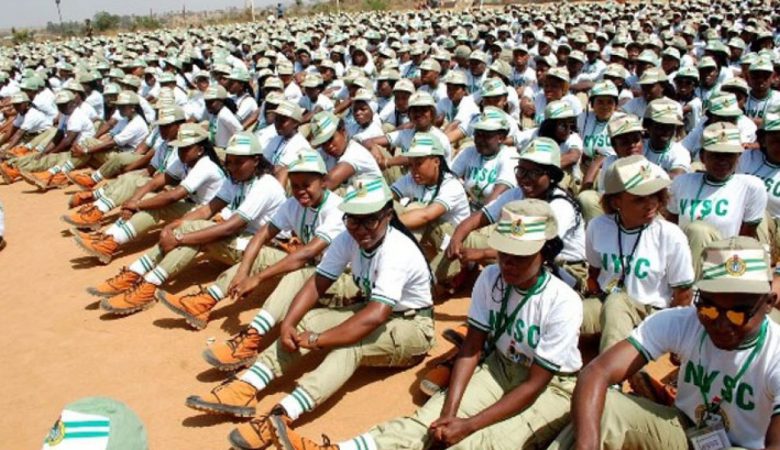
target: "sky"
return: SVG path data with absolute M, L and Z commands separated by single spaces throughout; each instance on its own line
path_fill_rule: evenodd
M 82 20 L 92 17 L 95 12 L 102 10 L 118 15 L 131 14 L 141 15 L 148 14 L 151 8 L 156 13 L 161 13 L 173 10 L 180 12 L 184 4 L 188 10 L 198 11 L 205 10 L 214 10 L 232 7 L 242 7 L 246 4 L 244 0 L 95 0 L 61 0 L 62 21 Z M 13 27 L 44 27 L 48 21 L 58 23 L 58 18 L 55 0 L 0 0 L 0 5 L 3 11 L 0 15 L 0 29 L 9 29 Z M 255 0 L 255 7 L 259 8 L 274 4 L 277 0 Z

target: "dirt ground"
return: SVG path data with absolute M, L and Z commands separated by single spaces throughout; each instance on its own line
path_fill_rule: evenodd
M 140 241 L 107 267 L 84 255 L 75 244 L 60 217 L 67 212 L 67 196 L 74 188 L 39 194 L 22 181 L 11 186 L 0 186 L 0 200 L 5 205 L 7 248 L 0 253 L 0 282 L 3 307 L 0 317 L 0 328 L 5 345 L 0 346 L 0 377 L 5 391 L 0 400 L 0 439 L 4 448 L 38 448 L 64 405 L 83 396 L 109 396 L 126 402 L 146 424 L 151 449 L 229 449 L 227 435 L 238 422 L 226 417 L 201 414 L 184 406 L 187 395 L 204 394 L 227 376 L 210 368 L 200 355 L 210 338 L 220 340 L 241 329 L 254 315 L 257 300 L 236 304 L 227 303 L 214 313 L 214 319 L 204 331 L 194 331 L 162 305 L 129 317 L 117 318 L 102 313 L 95 298 L 86 293 L 85 289 L 111 276 L 156 242 L 156 233 Z M 304 416 L 296 424 L 303 433 L 318 439 L 323 432 L 336 441 L 352 436 L 381 421 L 412 412 L 425 399 L 417 393 L 417 381 L 432 363 L 432 359 L 449 349 L 449 343 L 440 339 L 432 355 L 424 363 L 407 370 L 361 369 L 349 384 L 315 412 Z M 207 286 L 223 268 L 201 261 L 167 288 L 176 293 L 199 283 Z M 436 307 L 437 331 L 457 324 L 463 320 L 468 306 L 467 299 L 454 299 Z M 267 410 L 294 386 L 289 382 L 273 384 L 260 404 L 260 410 Z

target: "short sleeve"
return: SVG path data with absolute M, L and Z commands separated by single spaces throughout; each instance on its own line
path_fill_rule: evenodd
M 690 154 L 685 148 L 681 146 L 675 145 L 675 149 L 673 154 L 673 158 L 670 164 L 670 170 L 682 169 L 686 172 L 691 172 L 691 159 Z
M 550 371 L 557 372 L 568 363 L 566 359 L 571 353 L 571 349 L 576 349 L 578 345 L 580 330 L 583 318 L 582 300 L 570 297 L 564 295 L 559 297 L 556 305 L 549 313 L 545 319 L 538 345 L 534 351 L 534 358 L 536 363 Z
M 512 187 L 516 186 L 515 168 L 517 165 L 517 160 L 512 157 L 512 150 L 506 148 L 500 156 L 495 184 L 503 184 Z
M 390 254 L 386 254 L 381 269 L 377 272 L 371 292 L 371 296 L 370 300 L 386 304 L 393 307 L 400 301 L 404 286 L 407 284 L 409 277 L 412 272 L 410 271 L 405 258 L 394 258 L 390 261 L 387 260 Z
M 457 177 L 461 178 L 465 178 L 465 173 L 473 147 L 469 147 L 461 151 L 455 158 L 452 164 L 451 170 Z
M 316 273 L 324 277 L 334 281 L 344 272 L 351 259 L 350 242 L 352 239 L 349 233 L 342 233 L 334 240 L 328 248 L 316 269 Z
M 519 190 L 515 189 L 511 189 L 504 192 L 497 198 L 482 208 L 483 213 L 491 224 L 496 223 L 500 218 L 502 209 L 505 204 L 513 200 L 519 200 L 523 198 L 522 193 L 519 197 L 515 197 Z
M 116 144 L 121 147 L 126 146 L 130 144 L 141 136 L 145 134 L 145 128 L 142 128 L 141 124 L 134 120 L 133 120 L 119 133 L 113 137 Z
M 450 211 L 456 208 L 458 204 L 466 199 L 463 185 L 453 177 L 448 177 L 443 182 L 436 196 L 432 201 L 432 203 L 439 203 L 445 207 L 446 211 Z
M 181 182 L 180 186 L 182 187 L 190 194 L 194 193 L 209 180 L 210 175 L 209 170 L 209 164 L 207 164 L 208 158 L 202 158 L 192 169 Z
M 669 222 L 664 222 L 660 222 L 668 230 L 663 241 L 667 247 L 666 250 L 667 259 L 666 276 L 672 288 L 682 287 L 691 285 L 695 279 L 693 268 L 691 251 L 686 237 L 680 228 Z
M 412 182 L 410 174 L 406 174 L 396 181 L 391 187 L 391 191 L 397 195 L 400 198 L 412 197 L 414 194 L 411 187 L 413 183 Z
M 652 361 L 667 353 L 681 354 L 682 343 L 685 339 L 685 330 L 690 327 L 690 318 L 692 314 L 694 320 L 698 320 L 695 316 L 695 310 L 691 308 L 672 308 L 657 312 L 644 320 L 629 336 L 628 340 L 643 356 L 648 361 Z
M 491 302 L 491 295 L 492 285 L 496 277 L 497 266 L 493 265 L 483 270 L 476 281 L 472 292 L 470 305 L 467 317 L 467 324 L 472 327 L 484 332 L 490 332 L 492 328 L 490 321 L 490 311 L 489 306 Z
M 232 202 L 235 195 L 235 190 L 236 188 L 234 183 L 228 180 L 229 181 L 224 182 L 215 196 L 229 205 Z
M 334 207 L 333 209 L 328 211 L 320 221 L 314 232 L 315 236 L 323 240 L 329 244 L 335 240 L 337 236 L 341 234 L 345 230 L 345 226 L 342 220 L 342 216 L 340 210 Z
M 667 206 L 667 211 L 672 214 L 676 215 L 680 215 L 677 198 L 679 197 L 679 193 L 682 188 L 684 181 L 689 177 L 685 175 L 676 177 L 673 181 L 669 189 L 669 198 Z
M 764 217 L 765 212 L 768 200 L 768 196 L 763 184 L 759 178 L 751 175 L 745 175 L 747 182 L 747 190 L 745 212 L 743 219 L 743 223 L 758 224 Z
M 397 147 L 400 145 L 401 130 L 397 131 L 392 131 L 386 135 L 390 148 Z
M 183 163 L 177 158 L 169 163 L 168 167 L 165 168 L 165 173 L 173 178 L 177 180 L 181 180 L 186 175 Z M 191 193 L 193 192 L 187 191 Z
M 589 266 L 593 268 L 601 269 L 601 259 L 599 254 L 596 250 L 594 246 L 595 235 L 599 232 L 598 228 L 603 227 L 602 220 L 595 219 L 589 223 L 586 230 L 586 244 L 585 248 L 586 258 Z
M 276 228 L 282 231 L 295 231 L 292 222 L 292 214 L 295 209 L 295 206 L 298 204 L 295 198 L 291 197 L 286 200 L 277 210 L 270 221 Z
M 236 213 L 248 223 L 254 221 L 263 215 L 268 213 L 274 206 L 278 197 L 273 194 L 265 182 L 271 176 L 265 176 L 252 185 L 249 192 L 246 193 L 244 199 L 238 207 Z
M 576 212 L 570 203 L 564 199 L 555 199 L 551 204 L 556 219 L 558 230 L 558 236 L 562 239 L 564 239 L 566 235 L 575 225 L 577 217 Z

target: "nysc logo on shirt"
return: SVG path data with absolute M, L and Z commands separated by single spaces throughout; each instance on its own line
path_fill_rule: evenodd
M 719 217 L 725 217 L 728 213 L 729 199 L 720 199 L 715 201 L 707 199 L 706 200 L 692 199 L 680 199 L 679 203 L 680 215 L 686 215 L 691 217 L 691 220 L 704 220 L 713 213 Z
M 754 394 L 754 388 L 749 384 L 742 382 L 736 383 L 736 378 L 732 376 L 723 374 L 723 387 L 719 393 L 719 397 L 722 402 L 731 403 L 745 411 L 751 411 L 755 409 L 755 404 L 753 400 Z M 699 364 L 688 361 L 685 368 L 684 375 L 684 382 L 693 385 L 706 392 L 710 392 L 714 383 L 722 373 L 717 370 L 710 372 L 706 368 Z
M 608 253 L 604 253 L 602 256 L 602 269 L 619 274 L 623 272 L 623 267 L 625 262 L 626 271 L 628 275 L 632 275 L 641 280 L 647 278 L 651 264 L 649 259 L 644 257 L 639 257 L 635 258 L 631 255 L 624 256 L 622 261 L 620 255 Z M 610 269 L 610 262 L 612 265 L 612 269 Z

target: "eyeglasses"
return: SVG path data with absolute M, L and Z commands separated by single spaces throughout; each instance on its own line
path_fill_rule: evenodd
M 572 121 L 558 121 L 557 126 L 559 129 L 564 130 L 572 130 L 576 129 L 576 123 Z
M 713 305 L 711 301 L 705 297 L 699 292 L 694 302 L 694 304 L 700 317 L 713 322 L 719 318 L 723 314 L 730 323 L 738 327 L 744 326 L 759 310 L 763 303 L 761 300 L 752 308 L 743 308 L 723 309 Z
M 370 232 L 375 231 L 378 227 L 385 215 L 383 212 L 379 214 L 375 214 L 368 216 L 355 215 L 343 214 L 342 220 L 348 231 L 355 231 L 361 227 Z
M 528 179 L 533 180 L 537 180 L 548 173 L 542 169 L 524 169 L 518 165 L 515 169 L 515 174 L 518 180 Z

